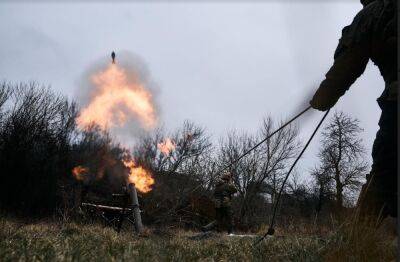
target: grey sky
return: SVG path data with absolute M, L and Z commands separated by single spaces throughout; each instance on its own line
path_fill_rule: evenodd
M 358 1 L 322 3 L 315 2 L 302 3 L 280 3 L 274 2 L 256 3 L 136 3 L 132 4 L 124 3 L 113 4 L 103 3 L 62 4 L 0 3 L 0 28 L 1 42 L 0 79 L 16 82 L 34 80 L 46 84 L 51 84 L 54 89 L 73 98 L 78 94 L 77 84 L 84 71 L 100 58 L 109 59 L 110 51 L 128 50 L 140 56 L 146 63 L 161 92 L 158 97 L 162 112 L 162 119 L 168 129 L 179 127 L 186 118 L 204 126 L 217 138 L 233 128 L 255 133 L 265 115 L 271 114 L 274 118 L 283 119 L 294 114 L 311 90 L 315 89 L 332 62 L 334 51 L 343 26 L 348 25 L 361 6 Z M 375 135 L 380 112 L 375 100 L 383 89 L 383 82 L 376 67 L 370 63 L 365 73 L 335 108 L 358 118 L 365 130 L 363 137 L 369 154 Z M 317 138 L 307 152 L 301 164 L 301 171 L 306 171 L 314 165 L 316 152 L 318 148 Z M 299 121 L 304 141 L 322 115 L 316 111 L 308 121 Z

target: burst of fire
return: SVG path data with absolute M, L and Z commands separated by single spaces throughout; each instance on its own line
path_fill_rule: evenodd
M 124 125 L 128 119 L 134 117 L 138 119 L 142 127 L 146 129 L 150 129 L 155 127 L 157 122 L 156 111 L 153 102 L 152 94 L 147 90 L 143 84 L 129 80 L 126 71 L 116 64 L 110 64 L 105 70 L 95 74 L 90 78 L 96 89 L 88 106 L 83 109 L 77 119 L 78 126 L 83 129 L 94 122 L 102 128 L 120 127 Z
M 138 190 L 143 193 L 146 193 L 152 190 L 152 186 L 155 182 L 151 175 L 149 171 L 140 166 L 137 166 L 133 160 L 128 160 L 130 161 L 124 161 L 124 165 L 129 169 L 128 183 L 133 183 Z
M 86 175 L 88 174 L 89 170 L 88 168 L 84 167 L 79 165 L 79 166 L 74 167 L 72 170 L 72 174 L 74 177 L 76 179 L 80 181 L 84 180 Z
M 170 154 L 174 149 L 175 151 L 176 146 L 174 142 L 169 138 L 168 138 L 166 140 L 162 142 L 157 144 L 157 146 L 160 151 L 161 152 L 166 155 Z

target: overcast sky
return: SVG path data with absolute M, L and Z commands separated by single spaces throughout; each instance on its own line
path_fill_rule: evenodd
M 217 139 L 233 128 L 253 133 L 259 128 L 263 117 L 270 114 L 277 119 L 284 119 L 293 115 L 303 101 L 308 100 L 311 91 L 316 88 L 333 61 L 333 54 L 343 27 L 351 22 L 353 17 L 361 8 L 359 1 L 325 3 L 309 2 L 294 4 L 290 2 L 218 3 L 119 3 L 115 4 L 101 3 L 46 4 L 18 3 L 0 3 L 0 79 L 14 82 L 34 80 L 50 86 L 73 99 L 78 93 L 77 84 L 85 71 L 98 59 L 108 59 L 111 51 L 127 50 L 136 54 L 144 60 L 160 91 L 158 96 L 162 120 L 168 129 L 173 129 L 181 125 L 185 119 L 189 119 L 205 127 Z M 359 119 L 364 132 L 363 139 L 371 162 L 370 151 L 378 126 L 380 111 L 375 101 L 385 86 L 377 69 L 371 62 L 365 73 L 334 108 Z M 299 171 L 306 173 L 315 163 L 319 137 L 312 144 L 301 163 Z M 323 113 L 316 112 L 306 121 L 300 121 L 301 137 L 305 141 Z

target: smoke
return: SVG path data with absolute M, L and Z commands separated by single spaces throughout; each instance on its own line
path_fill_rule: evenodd
M 314 84 L 306 88 L 305 87 L 302 91 L 301 98 L 297 103 L 296 102 L 294 108 L 291 113 L 290 116 L 291 117 L 296 115 L 310 106 L 310 102 L 314 94 L 317 89 L 317 86 L 318 85 Z M 314 113 L 319 112 L 316 110 L 311 108 L 311 109 L 301 116 L 301 121 L 302 125 L 307 124 L 311 118 L 312 119 L 316 114 Z
M 112 65 L 111 53 L 99 59 L 88 67 L 88 68 L 83 74 L 78 84 L 78 88 L 76 97 L 81 110 L 77 120 L 78 126 L 83 128 L 92 122 L 109 131 L 117 140 L 125 145 L 132 144 L 136 138 L 145 132 L 147 132 L 156 127 L 160 117 L 160 109 L 158 101 L 159 89 L 156 84 L 152 79 L 149 71 L 145 63 L 139 56 L 127 51 L 120 51 L 116 53 L 116 63 Z

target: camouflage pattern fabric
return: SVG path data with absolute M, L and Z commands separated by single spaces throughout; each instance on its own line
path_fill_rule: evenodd
M 233 231 L 233 222 L 232 199 L 232 195 L 237 192 L 236 187 L 228 180 L 220 179 L 216 184 L 214 194 L 214 200 L 216 215 L 216 220 L 202 228 L 204 232 L 217 228 L 219 232 L 225 229 L 230 233 Z
M 363 188 L 363 192 L 359 201 L 363 214 L 382 215 L 383 218 L 387 215 L 397 216 L 397 98 L 398 94 L 397 69 L 397 1 L 391 0 L 377 0 L 373 1 L 362 1 L 364 7 L 356 16 L 351 24 L 342 30 L 342 35 L 335 53 L 333 65 L 327 73 L 319 88 L 310 102 L 313 108 L 324 111 L 335 105 L 338 100 L 364 71 L 370 58 L 378 68 L 385 82 L 385 88 L 382 94 L 378 99 L 378 103 L 382 110 L 382 114 L 379 123 L 380 128 L 377 133 L 372 152 L 373 164 L 371 172 L 367 177 L 367 183 Z

